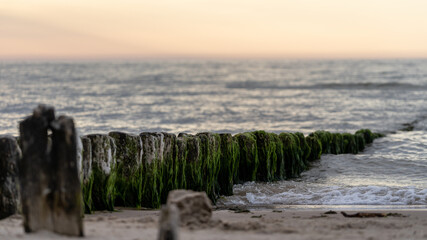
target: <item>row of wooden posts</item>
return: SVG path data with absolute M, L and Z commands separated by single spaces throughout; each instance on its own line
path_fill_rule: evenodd
M 235 134 L 199 133 L 195 135 L 182 133 L 178 135 L 162 132 L 158 133 L 146 132 L 136 135 L 119 132 L 111 132 L 107 134 L 94 134 L 78 137 L 75 131 L 73 120 L 68 117 L 55 117 L 53 108 L 42 105 L 35 109 L 33 115 L 20 122 L 19 148 L 14 137 L 4 137 L 0 138 L 0 163 L 15 167 L 6 171 L 0 169 L 0 176 L 6 176 L 10 190 L 15 192 L 8 198 L 13 198 L 17 191 L 10 187 L 16 182 L 11 176 L 19 172 L 21 200 L 24 217 L 24 226 L 27 231 L 42 228 L 46 228 L 59 232 L 82 233 L 82 228 L 77 225 L 75 230 L 60 229 L 67 225 L 63 218 L 74 212 L 73 218 L 80 218 L 82 208 L 87 213 L 97 210 L 114 210 L 114 206 L 158 208 L 165 202 L 169 191 L 175 189 L 190 189 L 205 192 L 214 203 L 222 195 L 232 195 L 234 184 L 249 181 L 259 181 L 268 182 L 298 177 L 300 173 L 309 168 L 311 162 L 320 158 L 321 154 L 355 154 L 362 150 L 376 138 L 382 136 L 367 129 L 358 130 L 355 134 L 317 131 L 305 137 L 302 133 L 285 132 L 278 134 L 258 131 Z M 48 215 L 42 223 L 35 215 Z M 10 201 L 9 206 L 12 212 L 14 201 Z M 9 157 L 2 153 L 9 151 Z M 0 181 L 0 188 L 5 184 Z

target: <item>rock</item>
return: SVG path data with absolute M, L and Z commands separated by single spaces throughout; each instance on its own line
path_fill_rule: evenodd
M 170 204 L 172 205 L 164 205 L 161 210 L 160 214 L 159 225 L 159 231 L 158 240 L 178 240 L 179 238 L 179 211 L 176 205 L 174 204 Z
M 0 220 L 16 213 L 18 209 L 19 203 L 18 178 L 18 163 L 21 157 L 21 151 L 15 138 L 10 136 L 0 136 Z
M 118 194 L 116 200 L 116 205 L 132 207 L 140 207 L 142 200 L 142 193 L 141 191 L 143 182 L 142 165 L 142 143 L 139 136 L 120 132 L 110 132 L 109 136 L 113 138 L 116 144 L 116 156 L 117 176 L 115 186 Z
M 189 190 L 174 190 L 168 193 L 167 206 L 176 205 L 179 211 L 180 221 L 181 225 L 194 225 L 204 224 L 209 222 L 212 216 L 212 204 L 210 200 L 207 196 L 205 192 L 197 192 Z
M 20 138 L 23 156 L 20 165 L 20 179 L 22 206 L 22 210 L 24 221 L 24 231 L 31 232 L 43 229 L 53 231 L 60 234 L 75 236 L 83 236 L 81 189 L 78 173 L 77 150 L 77 139 L 73 120 L 71 118 L 62 116 L 55 120 L 54 108 L 41 105 L 33 111 L 33 115 L 28 117 L 20 123 Z M 49 144 L 48 134 L 48 130 L 52 131 L 51 142 Z
M 94 180 L 92 190 L 93 209 L 98 210 L 105 210 L 114 211 L 114 205 L 117 192 L 116 193 L 115 183 L 117 175 L 116 170 L 116 157 L 115 159 L 116 148 L 114 140 L 106 134 L 90 134 L 90 135 L 85 136 L 91 140 L 92 158 L 92 169 Z

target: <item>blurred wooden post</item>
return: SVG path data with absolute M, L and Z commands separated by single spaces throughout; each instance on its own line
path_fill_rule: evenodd
M 83 236 L 82 217 L 82 195 L 78 171 L 77 156 L 77 139 L 73 119 L 65 116 L 61 116 L 51 124 L 52 128 L 52 148 L 51 152 L 52 166 L 54 170 L 54 200 L 52 208 L 53 214 L 54 231 L 58 233 L 75 236 Z
M 54 108 L 41 105 L 34 110 L 33 115 L 28 117 L 20 123 L 20 135 L 23 157 L 20 166 L 20 179 L 22 208 L 24 220 L 24 228 L 26 232 L 31 232 L 43 229 L 52 231 L 62 234 L 76 236 L 82 236 L 83 232 L 81 214 L 81 192 L 77 166 L 77 156 L 76 135 L 73 120 L 67 117 L 61 117 L 55 120 Z M 48 130 L 52 130 L 52 142 L 48 137 Z

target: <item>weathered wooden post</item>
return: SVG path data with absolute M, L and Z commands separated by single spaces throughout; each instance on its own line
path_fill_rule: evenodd
M 21 151 L 17 143 L 15 138 L 10 136 L 0 136 L 0 220 L 16 213 L 18 208 L 19 202 L 18 179 L 18 162 L 21 157 Z
M 26 232 L 31 232 L 43 229 L 52 231 L 62 234 L 74 236 L 83 236 L 82 212 L 81 190 L 78 174 L 76 134 L 73 120 L 68 117 L 60 117 L 56 120 L 53 107 L 49 107 L 41 105 L 34 110 L 33 115 L 28 117 L 20 123 L 20 137 L 23 156 L 20 165 L 20 182 L 21 188 L 22 210 L 24 218 L 24 228 Z M 48 131 L 52 131 L 52 139 L 50 142 L 48 136 Z
M 73 119 L 69 117 L 61 116 L 56 120 L 52 121 L 51 125 L 52 133 L 52 140 L 51 159 L 53 171 L 53 175 L 54 184 L 53 199 L 53 215 L 54 231 L 63 234 L 77 236 L 83 236 L 82 218 L 82 198 L 77 159 L 77 139 Z

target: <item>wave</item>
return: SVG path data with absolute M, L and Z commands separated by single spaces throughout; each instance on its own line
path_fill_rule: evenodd
M 255 89 L 296 89 L 302 89 L 300 90 L 309 89 L 333 89 L 344 90 L 348 89 L 350 90 L 354 89 L 371 90 L 386 89 L 395 90 L 427 90 L 427 85 L 418 85 L 414 84 L 393 82 L 385 83 L 375 83 L 371 82 L 355 83 L 326 83 L 310 85 L 280 85 L 269 82 L 246 81 L 244 82 L 235 82 L 227 84 L 226 83 L 226 87 L 232 89 L 249 89 L 247 90 Z
M 257 191 L 250 191 L 242 196 L 235 196 L 228 198 L 224 205 L 279 205 L 365 205 L 427 205 L 427 189 L 420 189 L 412 186 L 404 187 L 370 186 L 347 187 L 337 186 L 328 186 L 324 187 L 309 188 L 304 191 L 300 189 L 292 189 L 278 193 L 264 193 Z

